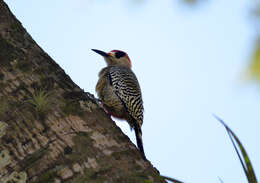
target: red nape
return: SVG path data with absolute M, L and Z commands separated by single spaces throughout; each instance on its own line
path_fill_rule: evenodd
M 123 52 L 126 53 L 124 51 L 118 50 L 113 50 L 110 52 Z

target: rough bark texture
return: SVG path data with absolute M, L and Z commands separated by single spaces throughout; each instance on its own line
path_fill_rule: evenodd
M 99 105 L 92 95 L 81 90 L 70 78 L 34 41 L 11 12 L 6 4 L 0 0 L 0 182 L 8 183 L 42 182 L 40 183 L 53 182 L 57 183 L 62 182 L 80 183 L 87 182 L 99 183 L 103 182 L 110 183 L 141 183 L 164 182 L 149 161 L 144 161 L 135 146 L 121 131 Z

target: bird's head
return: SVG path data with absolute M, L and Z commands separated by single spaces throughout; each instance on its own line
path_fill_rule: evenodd
M 107 53 L 96 49 L 93 49 L 91 50 L 99 54 L 104 57 L 104 58 L 106 62 L 109 66 L 114 65 L 118 65 L 125 66 L 129 68 L 131 68 L 131 61 L 128 55 L 123 51 L 117 50 L 113 50 Z

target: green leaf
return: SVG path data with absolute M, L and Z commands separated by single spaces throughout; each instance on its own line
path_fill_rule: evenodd
M 249 76 L 253 79 L 255 79 L 259 84 L 260 82 L 260 38 L 258 38 L 257 42 L 256 40 L 255 48 L 252 59 L 251 63 L 248 70 L 249 70 Z
M 242 166 L 247 178 L 249 183 L 257 183 L 257 181 L 253 167 L 248 155 L 247 154 L 245 149 L 240 141 L 233 131 L 226 125 L 224 121 L 217 116 L 214 115 L 215 118 L 225 127 L 233 145 L 238 156 Z M 238 150 L 237 146 L 237 144 L 239 148 L 241 153 L 242 153 L 242 158 Z M 234 141 L 235 139 L 235 143 Z

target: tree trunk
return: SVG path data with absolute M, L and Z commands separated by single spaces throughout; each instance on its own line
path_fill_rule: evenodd
M 60 67 L 40 48 L 10 11 L 6 4 L 0 0 L 0 182 L 9 183 L 41 182 L 42 183 L 53 182 L 57 183 L 62 182 L 80 183 L 87 182 L 99 183 L 103 182 L 110 183 L 149 183 L 164 182 L 149 161 L 144 161 L 136 147 L 122 132 L 100 106 L 94 96 L 80 89 Z

